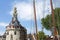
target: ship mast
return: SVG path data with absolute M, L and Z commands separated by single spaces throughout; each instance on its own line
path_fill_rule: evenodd
M 53 34 L 54 37 L 58 35 L 57 32 L 58 32 L 55 25 L 54 13 L 53 6 L 52 0 L 50 0 L 51 7 L 52 19 L 53 31 L 54 29 Z
M 33 0 L 33 3 L 34 15 L 35 26 L 36 34 L 36 40 L 38 40 L 38 34 L 37 36 L 38 31 L 37 28 L 37 24 L 36 13 L 35 2 L 35 0 Z

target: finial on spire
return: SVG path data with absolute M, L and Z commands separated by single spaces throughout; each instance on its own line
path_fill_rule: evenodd
M 15 6 L 14 11 L 14 13 L 17 13 L 17 8 Z
M 15 5 L 14 8 L 13 17 L 17 17 L 17 11 L 16 4 L 16 0 L 14 4 Z
M 15 6 L 14 9 L 13 17 L 17 17 L 17 8 Z

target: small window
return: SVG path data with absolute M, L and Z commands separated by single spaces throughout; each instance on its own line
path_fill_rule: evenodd
M 16 31 L 14 33 L 16 36 Z
M 11 37 L 12 38 L 13 38 L 12 34 Z

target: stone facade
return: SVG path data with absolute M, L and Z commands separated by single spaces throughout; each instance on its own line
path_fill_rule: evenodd
M 27 37 L 26 29 L 24 27 L 20 26 L 20 28 L 8 28 L 10 29 L 7 28 L 6 32 L 7 36 L 6 34 L 6 40 L 27 40 L 26 35 Z
M 0 36 L 0 40 L 6 40 L 6 37 Z
M 0 36 L 0 40 L 6 40 L 6 34 L 4 33 L 5 34 Z

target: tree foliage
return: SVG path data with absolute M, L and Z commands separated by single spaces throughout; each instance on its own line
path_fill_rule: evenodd
M 47 15 L 45 18 L 43 18 L 41 19 L 43 27 L 47 29 L 47 30 L 51 30 L 52 26 L 52 14 Z M 60 32 L 60 8 L 55 8 L 54 11 L 54 16 L 55 22 L 55 26 L 57 29 L 59 33 L 60 34 L 59 30 Z
M 38 31 L 38 40 L 45 40 L 46 36 L 45 36 L 44 32 L 40 31 L 39 33 Z

